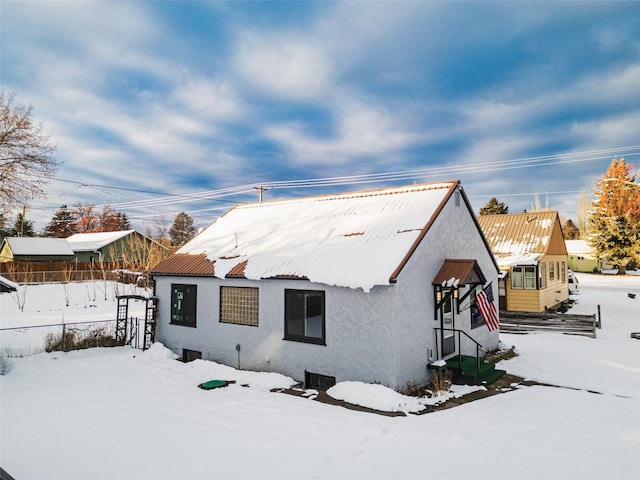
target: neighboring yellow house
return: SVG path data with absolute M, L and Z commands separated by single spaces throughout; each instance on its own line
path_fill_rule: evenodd
M 585 240 L 566 240 L 565 242 L 567 247 L 569 268 L 575 272 L 590 272 L 588 273 L 598 272 L 604 269 L 613 268 L 611 266 L 602 261 L 597 258 L 594 248 L 588 244 Z
M 501 310 L 529 312 L 542 312 L 548 309 L 558 308 L 568 301 L 569 295 L 567 276 L 568 266 L 568 256 L 558 212 L 553 210 L 527 212 L 518 214 L 488 215 L 479 216 L 478 220 L 502 272 L 502 277 L 499 281 L 499 304 Z

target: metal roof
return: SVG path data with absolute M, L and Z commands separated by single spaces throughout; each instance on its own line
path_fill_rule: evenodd
M 9 246 L 13 255 L 28 256 L 73 256 L 74 252 L 65 239 L 61 238 L 22 237 L 6 237 L 5 240 Z
M 535 263 L 542 256 L 547 254 L 556 225 L 559 221 L 558 212 L 554 210 L 546 210 L 542 211 L 534 211 L 515 214 L 483 215 L 478 217 L 478 221 L 490 246 L 499 264 L 504 265 Z
M 199 275 L 214 275 L 221 278 L 239 276 L 252 279 L 269 278 L 304 278 L 325 284 L 361 288 L 367 291 L 375 285 L 387 284 L 395 279 L 446 203 L 456 189 L 463 193 L 458 181 L 441 182 L 342 194 L 311 197 L 235 206 L 177 252 L 152 270 L 152 274 Z
M 480 284 L 484 285 L 486 280 L 479 267 L 476 260 L 472 259 L 446 259 L 438 272 L 434 278 L 433 285 L 452 286 L 462 287 L 468 284 L 476 285 Z
M 86 251 L 96 251 L 105 246 L 110 244 L 135 232 L 135 230 L 125 230 L 127 231 L 104 232 L 80 233 L 72 235 L 65 240 L 70 244 L 74 252 Z

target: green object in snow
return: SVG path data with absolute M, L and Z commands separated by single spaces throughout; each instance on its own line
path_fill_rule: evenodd
M 199 387 L 206 390 L 218 388 L 223 387 L 227 385 L 227 381 L 217 380 L 210 380 L 199 385 Z

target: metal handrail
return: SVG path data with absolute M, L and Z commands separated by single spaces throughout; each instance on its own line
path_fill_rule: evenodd
M 458 332 L 458 341 L 456 350 L 458 351 L 458 361 L 461 366 L 461 334 L 463 334 L 476 345 L 476 366 L 478 379 L 480 376 L 480 350 L 482 350 L 482 345 L 470 336 L 463 330 L 450 328 L 434 327 L 434 329 L 436 332 L 436 354 L 439 359 L 440 355 L 438 345 L 438 331 L 442 332 L 447 331 Z

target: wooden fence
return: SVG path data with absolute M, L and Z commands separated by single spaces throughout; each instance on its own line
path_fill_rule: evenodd
M 544 313 L 516 312 L 500 311 L 500 331 L 507 333 L 524 333 L 532 331 L 548 331 L 579 335 L 589 336 L 595 338 L 597 329 L 601 328 L 600 308 L 598 305 L 598 314 L 588 315 L 542 312 Z
M 105 264 L 82 262 L 7 262 L 5 263 L 0 263 L 0 275 L 16 283 L 23 284 L 55 282 L 83 281 L 94 280 L 122 280 L 123 274 L 121 267 L 118 263 L 105 263 Z M 131 283 L 130 278 L 128 283 Z

